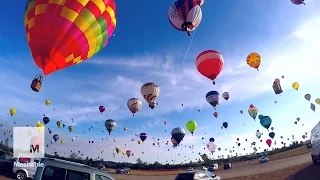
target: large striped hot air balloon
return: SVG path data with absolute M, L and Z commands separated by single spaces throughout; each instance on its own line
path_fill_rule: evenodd
M 215 84 L 215 80 L 219 75 L 221 72 L 223 68 L 224 62 L 224 60 L 221 54 L 218 52 L 214 50 L 207 50 L 202 52 L 197 56 L 196 61 L 196 66 L 199 72 L 204 76 L 212 80 L 213 80 L 213 84 Z
M 114 32 L 116 25 L 116 6 L 114 0 L 29 0 L 26 6 L 24 21 L 28 43 L 34 60 L 38 67 L 42 69 L 44 74 L 46 75 L 73 65 L 78 64 L 89 58 L 103 48 L 108 43 L 108 39 Z
M 202 14 L 201 7 L 199 7 L 203 4 L 203 0 L 178 0 L 169 8 L 168 17 L 169 21 L 174 28 L 180 31 L 185 31 L 190 37 L 190 32 L 196 29 L 199 25 L 202 19 Z

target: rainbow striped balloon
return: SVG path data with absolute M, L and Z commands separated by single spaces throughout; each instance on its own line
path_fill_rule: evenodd
M 82 62 L 91 57 L 103 48 L 108 43 L 108 39 L 114 32 L 116 25 L 116 6 L 114 0 L 29 0 L 26 7 L 24 19 L 28 43 L 34 60 L 38 67 L 42 69 L 44 74 L 47 75 L 51 73 Z

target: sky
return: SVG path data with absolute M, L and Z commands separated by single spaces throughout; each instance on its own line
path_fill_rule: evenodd
M 302 140 L 302 136 L 306 131 L 309 135 L 312 128 L 317 124 L 319 115 L 318 108 L 314 113 L 310 108 L 310 103 L 303 98 L 306 93 L 312 94 L 311 102 L 320 97 L 318 81 L 320 77 L 318 72 L 320 53 L 320 13 L 318 9 L 320 2 L 313 0 L 306 0 L 306 5 L 293 5 L 289 0 L 285 1 L 274 0 L 264 1 L 247 0 L 235 3 L 231 0 L 216 0 L 206 1 L 202 7 L 203 17 L 201 24 L 194 33 L 194 37 L 187 55 L 186 53 L 191 37 L 174 29 L 168 21 L 168 10 L 173 1 L 134 1 L 117 0 L 117 27 L 107 46 L 87 61 L 44 77 L 43 88 L 38 94 L 30 90 L 30 84 L 35 75 L 41 71 L 34 63 L 27 43 L 23 20 L 25 4 L 6 1 L 0 8 L 0 18 L 3 25 L 0 31 L 0 78 L 2 82 L 0 93 L 0 121 L 2 125 L 0 131 L 12 130 L 13 125 L 21 127 L 33 124 L 42 119 L 44 114 L 50 118 L 50 122 L 45 127 L 53 130 L 52 134 L 46 133 L 47 153 L 57 152 L 67 157 L 71 150 L 79 150 L 83 156 L 119 162 L 136 162 L 137 157 L 149 162 L 176 163 L 199 159 L 198 153 L 210 153 L 204 147 L 210 137 L 214 137 L 216 145 L 223 150 L 214 152 L 209 158 L 217 158 L 222 155 L 229 155 L 252 153 L 251 142 L 257 142 L 257 148 L 269 149 L 265 142 L 269 138 L 267 130 L 260 125 L 259 120 L 255 121 L 248 115 L 247 111 L 250 104 L 254 104 L 259 110 L 259 114 L 270 116 L 272 120 L 272 126 L 276 135 L 270 148 L 281 147 L 281 141 L 290 143 L 293 134 L 296 140 Z M 208 49 L 218 50 L 224 58 L 224 68 L 216 81 L 216 85 L 212 85 L 212 81 L 202 76 L 195 67 L 195 59 L 199 53 Z M 186 123 L 189 119 L 197 122 L 198 127 L 193 136 L 188 131 L 178 148 L 173 148 L 171 144 L 165 145 L 166 140 L 170 142 L 170 131 L 177 126 L 186 129 Z M 159 105 L 152 111 L 140 93 L 141 86 L 147 82 L 154 82 L 160 86 L 160 95 L 157 100 Z M 212 115 L 215 111 L 206 101 L 205 95 L 210 90 L 216 90 L 221 93 L 229 91 L 230 97 L 228 102 L 222 100 L 216 111 L 219 115 L 217 119 Z M 247 66 L 245 59 L 250 52 L 258 52 L 262 58 L 262 65 L 259 72 Z M 143 102 L 142 109 L 133 117 L 126 105 L 128 98 L 137 97 Z M 272 84 L 275 78 L 280 78 L 284 92 L 280 95 L 274 95 Z M 115 119 L 117 126 L 110 136 L 107 133 L 103 123 L 108 119 Z M 134 153 L 133 157 L 128 158 L 118 154 L 113 158 L 115 146 L 123 151 L 130 150 Z M 138 145 L 135 134 L 148 133 L 148 139 L 142 144 Z M 64 143 L 50 143 L 53 134 L 57 134 Z M 299 91 L 295 91 L 290 85 L 294 82 L 300 82 Z M 55 123 L 60 119 L 67 127 L 58 129 Z M 263 133 L 261 143 L 255 136 L 257 129 Z M 9 108 L 15 108 L 17 112 L 16 116 L 10 117 Z M 108 109 L 102 115 L 98 109 L 101 104 Z M 221 129 L 222 122 L 228 122 L 228 129 Z M 151 145 L 160 138 L 160 147 Z M 75 128 L 71 134 L 67 128 L 70 124 Z M 11 143 L 10 133 L 1 136 L 1 140 L 9 137 Z M 52 104 L 46 108 L 45 103 L 48 98 Z M 293 124 L 297 117 L 301 119 L 297 124 Z M 242 145 L 237 147 L 236 138 Z M 71 142 L 72 137 L 76 138 L 75 143 Z M 232 148 L 235 152 L 229 153 Z M 193 149 L 188 148 L 193 145 Z

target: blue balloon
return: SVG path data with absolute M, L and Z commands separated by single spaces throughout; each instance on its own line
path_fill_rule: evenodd
M 269 137 L 273 139 L 275 137 L 275 133 L 274 132 L 270 132 L 269 135 Z
M 206 95 L 206 99 L 208 103 L 212 105 L 214 107 L 216 107 L 219 103 L 219 96 L 220 98 L 219 92 L 215 91 L 209 91 Z
M 147 138 L 147 134 L 145 133 L 140 133 L 140 135 L 139 136 L 143 143 Z
M 224 122 L 223 125 L 224 128 L 227 128 L 228 127 L 228 123 L 226 122 Z
M 60 140 L 59 139 L 59 135 L 55 134 L 53 137 L 54 141 Z
M 185 130 L 183 128 L 177 127 L 178 128 L 174 128 L 171 133 L 173 139 L 179 144 L 183 139 L 185 135 Z
M 259 115 L 260 123 L 264 128 L 269 129 L 270 125 L 271 127 L 272 120 L 269 116 L 265 116 Z
M 209 140 L 210 142 L 214 142 L 216 140 L 214 138 L 210 138 Z

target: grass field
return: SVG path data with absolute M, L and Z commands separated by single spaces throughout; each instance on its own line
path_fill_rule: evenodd
M 311 164 L 311 162 L 307 163 L 296 166 L 290 167 L 288 168 L 275 171 L 270 171 L 272 172 L 258 174 L 249 176 L 245 176 L 233 178 L 227 178 L 227 180 L 305 180 L 319 180 L 320 174 L 320 166 L 316 166 Z
M 175 169 L 169 170 L 165 169 L 167 170 L 132 170 L 131 169 L 130 174 L 135 175 L 147 176 L 164 175 L 176 175 L 176 174 L 181 172 L 185 172 L 185 169 Z M 269 156 L 270 161 L 272 161 L 286 158 L 303 154 L 310 152 L 310 149 L 306 148 L 306 146 L 304 146 L 291 150 L 283 152 L 273 155 Z M 232 163 L 232 166 L 235 167 L 245 166 L 249 166 L 253 164 L 258 164 L 258 160 L 249 160 L 251 161 L 236 162 Z M 105 170 L 112 174 L 116 173 L 115 172 L 115 169 L 107 169 Z M 219 168 L 219 170 L 221 170 L 220 168 L 222 168 L 220 164 Z M 196 168 L 198 167 L 193 167 Z

